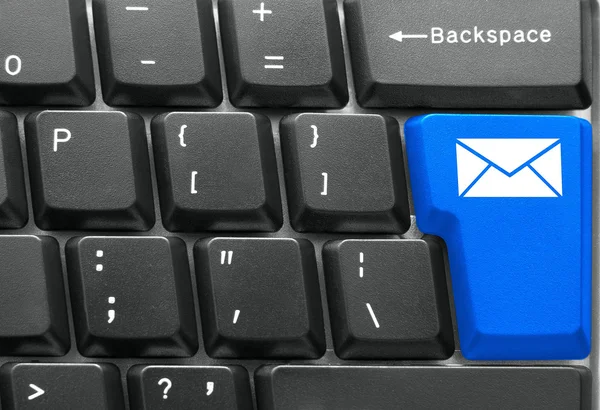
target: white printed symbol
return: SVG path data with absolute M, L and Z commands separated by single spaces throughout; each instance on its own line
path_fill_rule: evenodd
M 238 320 L 240 314 L 240 310 L 235 310 L 233 320 L 233 324 L 236 324 Z
M 206 396 L 210 396 L 214 391 L 214 382 L 209 381 L 206 385 L 207 393 L 206 391 Z
M 475 138 L 473 139 L 457 139 L 456 146 L 458 193 L 460 197 L 556 197 L 562 196 L 562 177 L 561 144 L 559 139 L 503 138 Z
M 104 254 L 102 250 L 97 250 L 96 253 L 96 257 L 99 258 L 103 257 Z M 97 264 L 96 267 L 96 271 L 99 272 L 103 271 L 103 265 L 101 264 Z
M 142 60 L 139 62 L 143 65 L 155 65 L 156 63 L 156 61 L 154 60 Z
M 54 152 L 58 152 L 58 143 L 63 143 L 67 142 L 71 139 L 72 135 L 71 133 L 68 129 L 62 128 L 56 128 L 58 129 L 54 129 L 54 141 L 53 148 Z M 60 134 L 64 135 L 64 138 L 60 138 L 59 136 Z
M 324 173 L 320 174 L 323 176 L 323 190 L 321 193 L 322 196 L 327 196 L 328 194 L 328 173 Z
M 198 192 L 195 187 L 196 185 L 196 177 L 198 173 L 197 171 L 192 171 L 191 176 L 191 194 L 197 194 Z
M 313 130 L 313 142 L 310 146 L 311 148 L 315 148 L 317 146 L 318 142 L 319 135 L 318 134 L 318 129 L 316 125 L 311 125 L 311 127 Z
M 362 252 L 360 252 L 359 256 L 359 260 L 362 265 L 364 262 L 364 253 Z M 359 277 L 362 278 L 363 278 L 364 274 L 364 270 L 362 266 L 360 266 L 359 269 Z
M 111 323 L 115 320 L 116 311 L 112 309 L 111 308 L 108 312 L 108 321 L 109 325 Z M 110 305 L 114 305 L 116 301 L 115 297 L 112 297 L 112 296 L 108 298 L 108 302 Z
M 184 142 L 185 130 L 187 127 L 187 125 L 182 125 L 180 129 L 180 132 L 178 136 L 180 140 L 180 144 L 182 147 L 186 147 L 188 145 Z
M 168 392 L 171 388 L 172 387 L 172 383 L 170 379 L 166 378 L 163 378 L 158 381 L 158 385 L 161 386 L 164 384 L 166 384 L 166 386 L 163 391 L 163 399 L 167 399 L 168 397 Z
M 131 6 L 127 6 L 126 9 L 128 11 L 147 11 L 150 9 L 147 7 L 141 7 Z
M 224 265 L 227 257 L 227 264 L 230 265 L 231 265 L 232 261 L 233 251 L 227 251 L 223 250 L 222 252 L 221 250 L 221 265 Z
M 35 393 L 28 396 L 28 400 L 33 400 L 41 396 L 46 392 L 35 384 L 29 384 L 29 387 L 35 391 Z
M 268 64 L 263 67 L 266 69 L 284 69 L 284 65 L 282 64 Z M 285 57 L 281 56 L 264 56 L 265 60 L 272 61 L 283 61 Z
M 401 31 L 398 32 L 393 34 L 389 36 L 390 38 L 399 42 L 401 42 L 405 39 L 427 39 L 429 35 L 425 34 L 405 34 Z
M 9 75 L 13 76 L 17 75 L 21 72 L 22 68 L 22 61 L 20 57 L 16 55 L 9 55 L 5 60 L 5 70 Z
M 264 20 L 265 14 L 272 14 L 272 10 L 267 10 L 266 11 L 264 2 L 261 2 L 260 9 L 256 10 L 253 10 L 253 13 L 256 14 L 260 14 L 260 21 L 263 22 Z
M 379 328 L 380 326 L 378 321 L 370 304 L 368 303 L 366 303 L 367 308 L 373 321 L 376 328 Z

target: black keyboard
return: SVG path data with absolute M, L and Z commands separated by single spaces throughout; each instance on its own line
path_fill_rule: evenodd
M 597 256 L 591 251 L 597 242 L 597 120 L 598 3 L 594 0 L 4 0 L 0 6 L 0 409 L 113 410 L 135 409 L 328 410 L 448 409 L 599 410 L 599 376 Z

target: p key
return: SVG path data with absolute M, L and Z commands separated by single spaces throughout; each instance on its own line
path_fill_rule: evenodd
M 154 223 L 154 217 L 148 153 L 145 133 L 142 119 L 138 116 L 121 112 L 45 111 L 28 116 L 25 123 L 35 219 L 41 229 L 146 230 Z

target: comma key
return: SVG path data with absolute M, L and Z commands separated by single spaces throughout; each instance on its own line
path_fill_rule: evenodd
M 170 409 L 193 410 L 201 408 L 214 409 L 249 410 L 253 409 L 248 373 L 242 366 L 178 366 L 138 365 L 131 368 L 128 373 L 128 382 L 132 409 L 155 410 L 166 410 Z

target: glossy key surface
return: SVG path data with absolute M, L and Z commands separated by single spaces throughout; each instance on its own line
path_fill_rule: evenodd
M 465 115 L 440 115 L 412 117 L 405 127 L 410 176 L 418 226 L 423 232 L 440 236 L 447 244 L 462 355 L 469 359 L 560 360 L 585 358 L 591 349 L 591 260 L 592 150 L 591 127 L 587 121 L 573 117 L 551 116 Z

